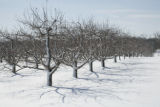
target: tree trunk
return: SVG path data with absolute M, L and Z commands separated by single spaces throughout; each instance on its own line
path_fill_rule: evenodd
M 78 76 L 77 69 L 73 69 L 73 76 L 74 78 L 78 78 Z
M 38 59 L 35 57 L 34 56 L 35 64 L 36 69 L 40 68 L 39 67 Z
M 101 63 L 101 64 L 104 69 L 105 65 L 105 60 L 103 59 L 102 58 Z
M 74 61 L 73 68 L 73 76 L 74 78 L 78 78 L 78 73 L 77 70 L 78 72 L 77 67 L 77 61 Z
M 16 74 L 16 65 L 14 63 L 12 66 L 12 73 Z
M 121 56 L 119 54 L 119 60 L 121 60 Z
M 39 67 L 39 65 L 36 61 L 36 69 L 40 68 Z
M 28 56 L 25 56 L 24 61 L 25 59 L 25 65 L 28 66 Z
M 125 60 L 126 58 L 125 54 L 124 56 L 123 56 Z
M 92 73 L 93 71 L 93 61 L 90 61 L 89 64 L 89 69 Z
M 4 62 L 3 61 L 1 57 L 0 59 L 0 63 Z
M 46 43 L 46 52 L 47 56 L 46 59 L 47 73 L 47 84 L 48 86 L 52 86 L 52 74 L 50 70 L 51 60 L 51 55 L 50 46 L 50 42 L 49 31 L 47 32 Z
M 52 86 L 52 72 L 51 74 L 48 70 L 47 72 L 47 86 Z
M 50 44 L 50 39 L 49 34 L 46 38 L 46 51 L 47 57 L 46 58 L 47 64 L 46 64 L 48 68 L 50 68 L 51 62 L 51 57 Z
M 135 53 L 133 51 L 132 53 L 132 57 L 134 58 L 135 57 Z
M 117 60 L 117 55 L 114 55 L 114 61 L 116 64 Z
M 128 56 L 130 59 L 131 56 L 129 52 Z

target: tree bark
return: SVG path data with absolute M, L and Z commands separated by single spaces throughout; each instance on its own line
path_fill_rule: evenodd
M 4 62 L 3 61 L 1 57 L 0 59 L 0 63 Z
M 73 68 L 73 76 L 74 78 L 78 78 L 78 73 L 77 70 L 78 72 L 77 67 L 77 61 L 74 61 Z
M 52 72 L 51 74 L 48 70 L 47 72 L 47 86 L 52 86 Z
M 39 66 L 38 59 L 35 57 L 34 58 L 35 62 L 35 66 L 38 70 Z
M 114 62 L 117 63 L 117 55 L 114 55 Z
M 125 60 L 126 58 L 125 54 L 124 56 L 123 56 Z
M 16 74 L 16 65 L 14 63 L 12 66 L 12 73 Z
M 121 56 L 119 54 L 119 60 L 121 60 Z
M 46 49 L 47 59 L 46 57 L 47 61 L 47 64 L 46 64 L 49 69 L 50 67 L 51 61 L 51 57 L 50 44 L 50 39 L 49 35 L 47 35 L 46 40 Z
M 73 69 L 73 76 L 74 78 L 78 78 L 78 76 L 77 69 Z
M 130 52 L 128 55 L 129 59 L 131 56 Z
M 52 86 L 52 74 L 50 70 L 51 60 L 51 55 L 50 46 L 50 42 L 49 31 L 47 31 L 46 42 L 46 51 L 47 57 L 46 58 L 47 64 L 46 62 L 47 70 L 47 84 L 48 86 Z
M 92 73 L 93 71 L 93 61 L 90 61 L 89 64 L 89 69 Z
M 39 67 L 39 65 L 36 61 L 36 69 L 40 68 Z
M 101 64 L 104 69 L 105 65 L 105 60 L 103 59 L 102 58 L 101 63 Z

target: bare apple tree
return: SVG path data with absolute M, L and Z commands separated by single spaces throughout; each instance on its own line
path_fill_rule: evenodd
M 44 52 L 39 53 L 41 57 L 40 62 L 44 67 L 44 69 L 47 73 L 47 84 L 48 86 L 52 86 L 52 76 L 58 68 L 61 63 L 60 60 L 59 60 L 62 55 L 57 55 L 56 52 L 52 52 L 51 45 L 51 39 L 56 37 L 61 31 L 61 26 L 63 22 L 63 15 L 59 12 L 55 10 L 55 14 L 53 15 L 49 15 L 47 12 L 47 10 L 43 9 L 41 13 L 38 9 L 31 9 L 31 13 L 25 16 L 23 20 L 20 21 L 28 30 L 29 28 L 28 32 L 30 32 L 30 36 L 31 34 L 34 38 L 34 40 L 36 39 L 43 42 L 41 43 L 44 43 L 44 47 L 42 47 Z

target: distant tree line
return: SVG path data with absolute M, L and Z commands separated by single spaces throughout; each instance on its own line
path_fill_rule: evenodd
M 113 27 L 111 27 L 107 24 L 98 24 L 93 21 L 95 20 L 76 21 L 72 22 L 66 21 L 61 13 L 56 11 L 54 15 L 49 15 L 46 10 L 40 11 L 36 9 L 31 9 L 30 14 L 24 16 L 24 18 L 18 21 L 23 25 L 17 31 L 11 32 L 6 31 L 2 30 L 0 32 L 0 62 L 4 61 L 11 66 L 11 70 L 15 75 L 20 70 L 26 68 L 45 70 L 47 73 L 47 85 L 52 87 L 52 76 L 57 70 L 61 64 L 72 67 L 73 69 L 73 77 L 78 78 L 78 70 L 88 63 L 89 65 L 89 71 L 94 72 L 93 66 L 94 66 L 93 62 L 97 60 L 101 62 L 103 68 L 105 65 L 105 60 L 113 58 L 116 63 L 118 58 L 120 61 L 122 57 L 124 59 L 127 57 L 152 56 L 153 52 L 160 46 L 160 38 L 151 38 L 149 39 L 141 37 L 134 37 L 127 33 L 122 32 L 121 30 Z

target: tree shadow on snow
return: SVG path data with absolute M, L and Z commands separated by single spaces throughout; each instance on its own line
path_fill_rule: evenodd
M 77 96 L 74 98 L 76 98 L 83 95 L 88 97 L 91 98 L 93 98 L 96 102 L 97 98 L 105 96 L 109 96 L 116 99 L 120 100 L 124 100 L 123 99 L 116 95 L 113 90 L 101 89 L 99 90 L 95 89 L 91 89 L 91 87 L 67 87 L 57 86 L 53 86 L 54 89 L 46 91 L 41 94 L 40 95 L 40 99 L 46 95 L 47 94 L 53 94 L 55 93 L 59 95 L 60 97 L 61 95 L 61 102 L 64 103 L 65 103 L 65 99 L 68 97 L 70 97 Z

